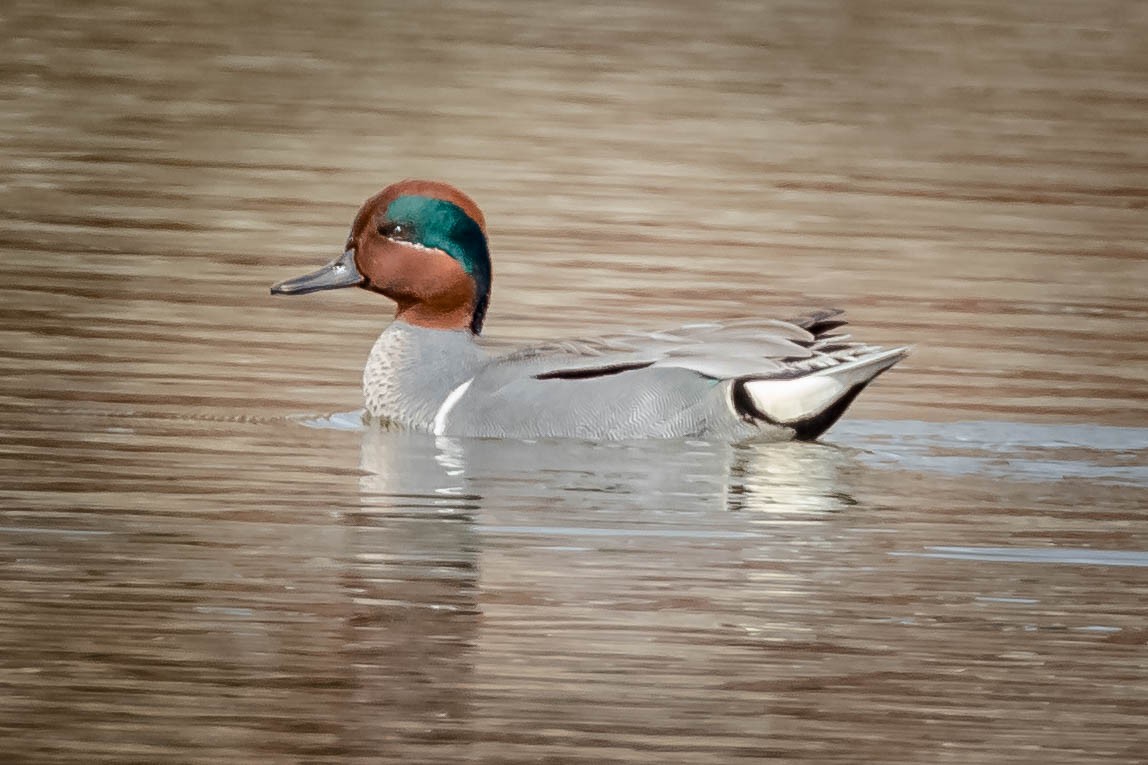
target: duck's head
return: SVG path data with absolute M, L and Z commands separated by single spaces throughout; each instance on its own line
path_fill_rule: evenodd
M 271 286 L 271 294 L 303 294 L 320 290 L 357 286 L 385 295 L 397 303 L 396 319 L 417 325 L 442 329 L 468 329 L 475 334 L 480 333 L 489 299 L 492 275 L 483 214 L 471 199 L 448 183 L 407 179 L 387 187 L 364 203 L 356 216 L 342 255 L 318 271 Z

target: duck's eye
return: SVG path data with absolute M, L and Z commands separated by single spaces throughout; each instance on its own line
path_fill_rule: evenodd
M 378 233 L 387 238 L 404 240 L 409 238 L 409 227 L 399 222 L 390 222 L 379 225 L 378 229 Z

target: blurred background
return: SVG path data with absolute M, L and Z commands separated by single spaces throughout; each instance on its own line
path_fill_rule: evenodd
M 1142 667 L 1148 385 L 1148 5 L 1135 0 L 688 2 L 170 2 L 8 2 L 0 10 L 0 282 L 1 566 L 0 750 L 9 761 L 522 762 L 718 762 L 767 757 L 844 762 L 1144 762 L 1145 676 Z M 354 289 L 273 300 L 266 287 L 334 258 L 362 199 L 405 176 L 449 180 L 477 200 L 488 220 L 496 281 L 485 333 L 494 345 L 698 321 L 844 307 L 860 340 L 917 346 L 913 356 L 862 395 L 833 445 L 775 450 L 561 448 L 544 456 L 370 440 L 343 413 L 359 408 L 361 365 L 392 307 Z
M 339 250 L 358 204 L 379 188 L 406 176 L 446 179 L 475 197 L 489 220 L 497 280 L 486 333 L 493 340 L 585 334 L 617 327 L 651 328 L 704 317 L 779 314 L 830 305 L 847 309 L 867 341 L 918 345 L 917 356 L 861 399 L 859 412 L 902 417 L 975 416 L 979 412 L 1144 425 L 1148 198 L 1148 11 L 1138 2 L 1000 4 L 965 2 L 578 3 L 541 9 L 522 2 L 256 4 L 252 3 L 10 4 L 3 13 L 3 51 L 5 271 L 8 337 L 38 356 L 33 376 L 3 381 L 7 396 L 66 397 L 79 387 L 108 405 L 125 396 L 137 408 L 161 391 L 249 412 L 252 395 L 292 408 L 349 409 L 359 405 L 358 370 L 391 306 L 352 292 L 276 301 L 265 294 L 267 284 L 326 261 Z M 118 361 L 114 378 L 39 363 L 80 352 Z M 162 360 L 164 384 L 136 384 L 124 371 Z M 43 322 L 60 329 L 29 344 L 21 333 Z M 77 338 L 76 326 L 95 319 L 116 328 Z

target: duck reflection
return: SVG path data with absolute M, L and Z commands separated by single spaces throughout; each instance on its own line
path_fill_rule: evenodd
M 479 554 L 475 526 L 479 498 L 466 492 L 465 482 L 446 452 L 419 434 L 375 431 L 365 433 L 361 451 L 360 507 L 348 520 L 354 527 L 347 582 L 354 609 L 345 650 L 359 680 L 351 709 L 367 716 L 351 735 L 357 745 L 382 749 L 430 746 L 441 756 L 465 742 L 467 721 L 471 718 L 473 660 L 470 655 L 478 633 Z
M 481 679 L 517 673 L 539 649 L 549 656 L 576 653 L 580 637 L 557 626 L 589 608 L 607 615 L 632 606 L 637 593 L 626 584 L 666 578 L 666 569 L 741 571 L 742 582 L 765 559 L 786 557 L 784 538 L 762 532 L 759 524 L 792 523 L 795 515 L 813 523 L 853 503 L 840 480 L 851 460 L 846 452 L 831 446 L 803 443 L 738 445 L 677 441 L 598 443 L 571 441 L 460 440 L 371 428 L 362 435 L 360 509 L 355 519 L 353 659 L 372 679 L 362 685 L 365 707 L 383 715 L 389 741 L 434 743 L 440 753 L 480 734 L 467 728 Z M 534 646 L 529 635 L 550 619 L 546 647 Z M 663 605 L 659 597 L 648 597 L 641 610 L 656 611 Z
M 480 508 L 494 504 L 502 507 L 536 504 L 590 509 L 625 498 L 641 507 L 691 510 L 722 509 L 768 513 L 824 513 L 842 509 L 854 503 L 842 486 L 843 471 L 853 462 L 848 452 L 828 444 L 793 442 L 744 445 L 691 441 L 588 442 L 572 440 L 521 441 L 492 439 L 456 439 L 370 428 L 363 436 L 361 468 L 368 473 L 361 482 L 364 500 L 383 496 L 382 508 L 416 507 L 437 517 L 473 517 Z M 395 501 L 405 497 L 412 501 L 410 506 Z
M 786 515 L 829 513 L 842 510 L 857 503 L 845 487 L 854 460 L 848 451 L 829 444 L 796 442 L 731 446 L 723 495 L 727 509 Z

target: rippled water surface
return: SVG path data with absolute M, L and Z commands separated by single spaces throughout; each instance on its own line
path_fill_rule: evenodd
M 430 3 L 47 4 L 16 1 L 0 8 L 0 144 L 0 615 L 0 761 L 9 762 L 591 763 L 606 762 L 1142 763 L 1148 760 L 1148 94 L 1148 17 L 1141 3 L 840 2 L 531 4 L 491 1 Z M 847 309 L 862 340 L 917 346 L 913 357 L 873 385 L 821 444 L 465 442 L 362 428 L 359 371 L 390 306 L 359 290 L 273 300 L 266 287 L 337 255 L 359 201 L 390 181 L 414 175 L 450 179 L 476 197 L 489 219 L 497 280 L 486 332 L 494 345 L 835 305 Z

